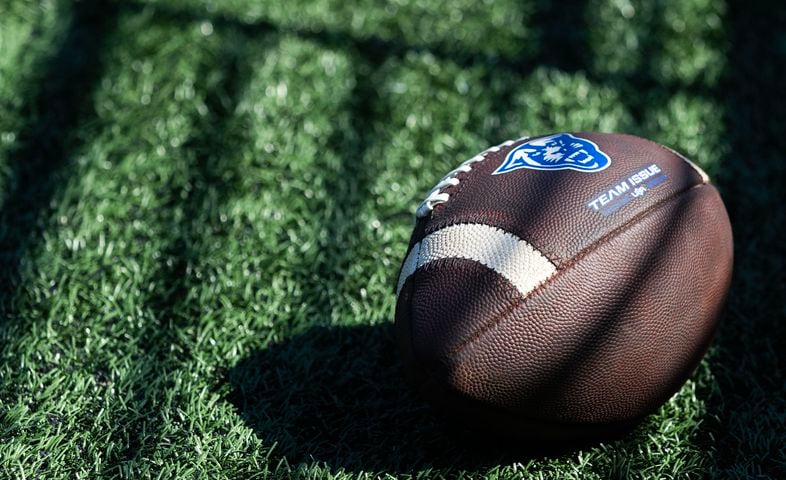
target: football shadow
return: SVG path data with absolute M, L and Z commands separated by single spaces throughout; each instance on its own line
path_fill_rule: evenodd
M 226 380 L 233 387 L 229 399 L 245 422 L 272 451 L 272 456 L 292 464 L 318 462 L 334 469 L 414 473 L 432 468 L 473 470 L 544 458 L 573 455 L 579 449 L 619 440 L 637 443 L 656 425 L 630 425 L 610 433 L 599 434 L 581 443 L 535 443 L 495 433 L 473 430 L 468 418 L 451 417 L 424 402 L 406 380 L 399 358 L 392 324 L 345 327 L 316 326 L 251 354 L 228 372 Z M 598 342 L 594 341 L 626 307 L 626 303 L 640 291 L 647 291 L 646 275 L 638 275 L 636 280 L 622 287 L 628 293 L 608 305 L 608 321 L 590 331 L 565 362 L 554 365 L 551 380 L 535 386 L 536 391 L 548 396 L 556 383 L 567 377 L 574 366 L 592 353 Z M 642 272 L 650 271 L 675 239 L 679 222 L 674 221 L 659 233 L 663 249 L 641 256 L 637 267 Z M 671 212 L 675 221 L 685 213 L 686 202 Z M 468 307 L 456 304 L 457 310 Z
M 247 357 L 228 372 L 227 379 L 232 386 L 230 398 L 244 420 L 268 446 L 274 444 L 272 456 L 285 459 L 291 465 L 303 462 L 321 462 L 332 468 L 341 468 L 351 471 L 380 471 L 409 473 L 431 468 L 469 469 L 568 454 L 579 445 L 536 445 L 471 430 L 456 420 L 431 407 L 420 399 L 406 379 L 396 350 L 392 324 L 348 327 L 313 327 L 280 343 L 274 344 Z

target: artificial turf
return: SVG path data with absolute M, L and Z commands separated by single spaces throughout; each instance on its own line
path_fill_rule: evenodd
M 630 0 L 393 2 L 329 0 L 278 2 L 184 0 L 123 2 L 3 0 L 0 11 L 0 478 L 341 478 L 408 477 L 525 478 L 786 478 L 786 210 L 786 134 L 786 10 L 778 2 L 701 0 Z M 442 174 L 488 145 L 525 134 L 574 130 L 622 131 L 647 136 L 684 152 L 709 172 L 725 198 L 735 233 L 735 274 L 726 312 L 712 350 L 685 387 L 633 433 L 615 441 L 546 453 L 508 441 L 484 441 L 421 402 L 404 381 L 392 339 L 393 287 L 412 224 L 414 206 Z

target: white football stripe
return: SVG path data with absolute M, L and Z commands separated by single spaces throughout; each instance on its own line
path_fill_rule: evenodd
M 476 261 L 495 271 L 509 281 L 525 296 L 556 272 L 556 267 L 547 258 L 525 241 L 496 227 L 479 224 L 459 224 L 450 226 L 427 235 L 418 244 L 414 245 L 404 262 L 400 275 L 397 288 L 397 296 L 407 279 L 419 268 L 431 262 L 442 259 L 455 258 Z

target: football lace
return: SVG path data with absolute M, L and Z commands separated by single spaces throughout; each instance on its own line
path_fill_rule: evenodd
M 495 153 L 501 150 L 501 148 L 509 146 L 513 144 L 515 140 L 509 140 L 497 145 L 491 147 L 467 160 L 444 176 L 432 189 L 418 207 L 416 211 L 416 218 L 423 218 L 429 215 L 437 205 L 444 204 L 449 200 L 450 194 L 441 191 L 444 187 L 457 186 L 460 182 L 458 175 L 461 173 L 466 173 L 472 171 L 472 165 L 485 159 L 489 153 Z

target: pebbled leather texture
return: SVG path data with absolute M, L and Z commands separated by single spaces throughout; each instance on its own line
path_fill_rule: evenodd
M 733 261 L 732 232 L 723 202 L 713 186 L 705 184 L 697 171 L 667 149 L 636 137 L 605 134 L 576 134 L 594 141 L 613 158 L 611 167 L 623 176 L 649 162 L 658 162 L 670 180 L 646 199 L 623 206 L 619 216 L 603 217 L 586 207 L 587 192 L 611 182 L 588 178 L 592 174 L 569 171 L 545 172 L 522 170 L 486 178 L 501 160 L 489 159 L 483 170 L 475 169 L 462 180 L 463 190 L 416 227 L 415 238 L 457 222 L 487 223 L 511 231 L 538 247 L 549 245 L 546 253 L 558 267 L 556 274 L 525 297 L 505 279 L 480 263 L 459 259 L 442 259 L 416 271 L 405 283 L 398 297 L 396 320 L 400 349 L 411 376 L 431 400 L 472 417 L 468 421 L 497 423 L 502 430 L 514 428 L 524 435 L 578 436 L 605 426 L 631 423 L 654 410 L 676 392 L 693 371 L 709 345 L 729 286 Z M 497 194 L 481 194 L 483 185 L 509 175 Z M 495 214 L 489 214 L 492 199 L 512 199 Z M 514 180 L 516 174 L 536 177 Z
M 436 207 L 430 216 L 417 222 L 410 246 L 432 232 L 456 223 L 478 223 L 498 227 L 527 241 L 559 267 L 587 246 L 618 226 L 623 225 L 639 214 L 665 198 L 692 186 L 703 183 L 701 175 L 689 164 L 672 151 L 649 140 L 629 135 L 581 132 L 572 135 L 592 141 L 613 160 L 607 169 L 597 172 L 579 172 L 571 170 L 545 171 L 522 169 L 498 175 L 491 175 L 503 161 L 508 152 L 521 144 L 521 140 L 495 153 L 489 153 L 484 161 L 475 164 L 470 172 L 459 175 L 459 185 L 441 190 L 451 195 L 449 201 Z M 666 182 L 610 215 L 604 216 L 588 207 L 588 203 L 618 183 L 652 164 L 657 164 L 670 179 Z

